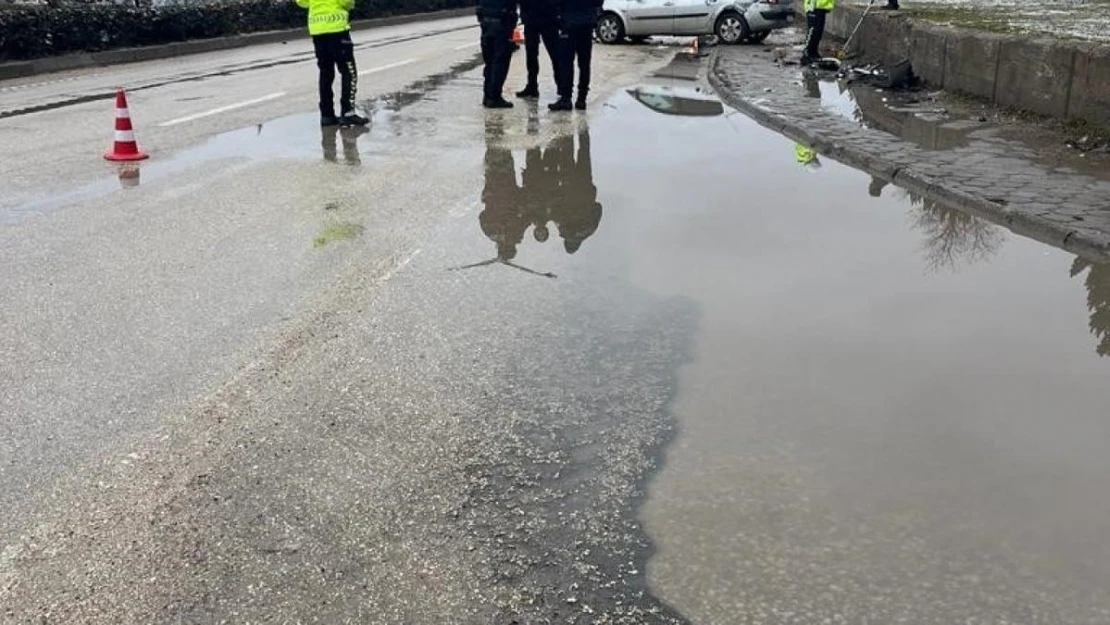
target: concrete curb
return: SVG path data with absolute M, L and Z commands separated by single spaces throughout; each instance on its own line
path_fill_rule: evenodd
M 734 91 L 724 82 L 719 74 L 720 53 L 715 50 L 710 61 L 709 81 L 719 96 L 730 106 L 742 112 L 761 125 L 814 149 L 818 153 L 897 185 L 915 193 L 1003 226 L 1017 234 L 1063 249 L 1099 263 L 1110 262 L 1110 234 L 1088 230 L 1066 228 L 1056 223 L 989 200 L 947 187 L 940 181 L 913 171 L 911 167 L 900 167 L 875 154 L 838 142 L 823 135 L 819 129 L 805 125 L 763 107 Z
M 1062 119 L 1080 119 L 1110 128 L 1110 59 L 1110 45 L 1097 42 L 1079 41 L 1024 35 L 991 33 L 967 27 L 942 25 L 901 12 L 871 11 L 862 22 L 853 44 L 867 58 L 891 63 L 908 58 L 917 74 L 929 84 L 983 98 L 995 104 Z M 843 4 L 829 15 L 827 32 L 835 37 L 846 38 L 864 16 L 864 7 Z
M 0 81 L 70 70 L 163 59 L 202 53 L 246 47 L 261 44 L 273 43 L 308 37 L 304 28 L 259 32 L 212 39 L 189 41 L 135 48 L 129 48 L 82 54 L 77 54 L 14 62 L 0 63 Z M 351 30 L 364 30 L 411 23 L 470 16 L 474 15 L 474 8 L 464 8 L 443 11 L 396 16 L 354 22 Z

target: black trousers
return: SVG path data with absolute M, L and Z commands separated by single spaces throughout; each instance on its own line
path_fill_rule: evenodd
M 593 39 L 593 27 L 587 26 L 574 26 L 561 33 L 559 61 L 554 65 L 561 76 L 558 80 L 559 91 L 558 95 L 562 98 L 571 98 L 574 84 L 574 69 L 576 60 L 579 72 L 578 85 L 578 94 L 580 99 L 584 99 L 588 93 L 590 85 Z
M 353 43 L 348 32 L 312 36 L 319 73 L 320 113 L 324 116 L 335 117 L 335 107 L 333 85 L 337 68 L 341 76 L 341 110 L 344 115 L 355 112 L 358 76 L 353 49 Z
M 511 40 L 512 32 L 515 27 L 515 17 L 483 17 L 479 18 L 481 29 L 481 48 L 484 64 L 484 100 L 495 100 L 503 97 L 504 84 L 508 74 L 512 51 L 512 44 Z
M 808 31 L 804 56 L 805 58 L 815 60 L 820 58 L 819 46 L 825 30 L 826 16 L 829 11 L 818 9 L 806 14 L 807 19 Z
M 536 24 L 526 24 L 524 28 L 527 75 L 527 86 L 538 88 L 539 60 L 539 51 L 541 40 L 552 64 L 555 81 L 558 85 L 559 72 L 558 68 L 559 58 L 559 35 L 558 28 L 553 22 Z

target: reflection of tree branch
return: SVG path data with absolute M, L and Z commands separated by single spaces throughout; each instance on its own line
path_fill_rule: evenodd
M 1078 257 L 1074 261 L 1071 270 L 1071 276 L 1076 277 L 1084 271 L 1089 270 L 1084 282 L 1088 292 L 1087 303 L 1090 314 L 1089 329 L 1098 341 L 1096 352 L 1101 356 L 1110 356 L 1110 265 L 1104 264 L 1096 264 Z
M 933 200 L 909 192 L 910 200 L 915 209 L 911 217 L 913 227 L 926 235 L 922 245 L 926 264 L 931 273 L 943 268 L 955 271 L 962 265 L 968 266 L 987 259 L 996 253 L 1004 241 L 1004 234 L 997 226 L 968 214 L 945 206 Z

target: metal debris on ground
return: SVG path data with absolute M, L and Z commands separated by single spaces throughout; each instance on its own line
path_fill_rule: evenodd
M 882 89 L 908 89 L 917 85 L 917 79 L 908 60 L 904 60 L 889 66 L 875 63 L 862 66 L 843 67 L 839 72 L 839 76 L 850 82 L 860 81 Z

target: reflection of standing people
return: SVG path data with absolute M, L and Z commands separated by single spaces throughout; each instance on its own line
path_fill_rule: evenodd
M 808 71 L 803 73 L 803 81 L 807 97 L 818 99 L 821 99 L 820 83 L 815 73 Z
M 520 0 L 521 18 L 524 28 L 527 75 L 527 84 L 516 96 L 522 98 L 538 98 L 539 50 L 541 41 L 548 54 L 557 82 L 559 74 L 557 68 L 559 57 L 559 34 L 553 0 Z
M 804 7 L 806 15 L 808 29 L 805 49 L 801 62 L 804 65 L 812 64 L 821 58 L 819 46 L 824 33 L 827 14 L 835 8 L 835 0 L 804 0 Z
M 510 151 L 506 148 L 487 146 L 484 163 L 485 183 L 482 194 L 484 208 L 479 217 L 480 226 L 484 234 L 496 244 L 497 260 L 510 261 L 516 257 L 517 249 L 529 224 L 521 205 L 521 191 L 517 184 L 514 159 Z
M 503 96 L 503 88 L 509 70 L 513 45 L 511 38 L 517 19 L 517 0 L 479 0 L 477 14 L 481 29 L 481 47 L 484 64 L 483 107 L 497 109 L 513 107 Z
M 585 110 L 587 106 L 587 97 L 590 86 L 593 39 L 595 27 L 600 16 L 603 0 L 554 0 L 560 31 L 560 53 L 556 69 L 562 77 L 558 79 L 559 89 L 559 99 L 548 107 L 555 111 L 567 111 L 572 109 Z M 577 60 L 579 74 L 577 99 L 572 106 L 574 79 L 574 67 Z
M 883 189 L 887 186 L 888 182 L 873 175 L 870 182 L 868 192 L 870 197 L 881 197 Z
M 337 139 L 342 141 L 344 159 L 347 165 L 361 165 L 361 158 L 357 144 L 358 138 L 370 131 L 364 127 L 341 128 L 331 127 L 323 127 L 322 132 L 322 147 L 324 159 L 329 162 L 338 162 Z
M 795 144 L 794 151 L 796 161 L 811 171 L 818 171 L 822 166 L 817 153 L 813 149 L 801 144 Z
M 522 174 L 522 205 L 530 223 L 533 227 L 533 236 L 538 243 L 546 242 L 549 237 L 548 223 L 551 219 L 551 204 L 556 200 L 558 189 L 558 180 L 551 166 L 550 158 L 545 158 L 539 146 L 527 150 L 524 170 Z
M 349 12 L 354 6 L 356 0 L 295 0 L 299 6 L 308 10 L 308 29 L 313 41 L 319 73 L 319 106 L 322 126 L 346 125 L 351 126 L 367 124 L 369 120 L 357 113 L 356 108 L 358 74 L 354 54 L 354 45 L 350 36 Z M 337 67 L 341 77 L 341 116 L 336 118 L 333 85 Z
M 575 138 L 569 135 L 554 140 L 545 154 L 545 162 L 550 153 L 551 168 L 559 180 L 558 192 L 554 195 L 550 213 L 556 224 L 566 252 L 571 255 L 578 251 L 584 241 L 596 232 L 602 216 L 602 206 L 597 200 L 597 189 L 593 181 L 589 130 L 583 129 L 578 135 L 577 157 L 574 148 Z
M 480 227 L 485 235 L 496 244 L 497 255 L 491 259 L 454 268 L 460 270 L 499 264 L 509 266 L 530 274 L 554 279 L 556 274 L 539 272 L 513 263 L 517 250 L 530 223 L 522 190 L 517 184 L 514 159 L 510 150 L 493 145 L 494 133 L 487 127 L 487 146 L 485 158 L 485 183 L 482 194 L 483 209 L 479 216 Z

